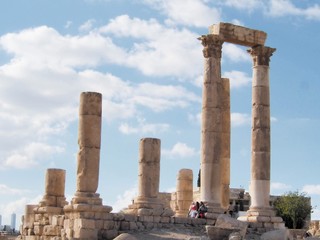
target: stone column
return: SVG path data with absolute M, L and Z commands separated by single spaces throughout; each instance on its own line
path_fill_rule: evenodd
M 175 216 L 180 217 L 187 217 L 188 215 L 189 208 L 193 200 L 193 173 L 191 169 L 181 169 L 178 174 L 177 178 L 176 195 L 177 206 L 178 210 L 176 212 Z
M 208 213 L 219 213 L 223 212 L 221 205 L 221 172 L 222 122 L 221 115 L 222 115 L 221 92 L 222 87 L 221 72 L 221 51 L 223 42 L 218 36 L 208 34 L 199 38 L 204 46 L 203 53 L 205 59 L 204 68 L 203 98 L 202 109 L 202 121 L 201 144 L 201 178 L 200 195 L 201 201 L 206 202 L 208 209 Z
M 65 196 L 65 177 L 66 171 L 62 169 L 47 169 L 46 173 L 45 182 L 45 192 L 44 196 L 42 200 L 39 204 L 40 207 L 45 206 L 59 207 L 63 207 L 67 204 Z
M 248 51 L 251 55 L 253 59 L 253 70 L 252 93 L 252 133 L 251 137 L 252 141 L 251 152 L 251 179 L 250 188 L 251 204 L 249 212 L 260 212 L 260 215 L 267 210 L 270 210 L 270 205 L 269 201 L 270 195 L 270 104 L 269 81 L 269 64 L 270 58 L 276 49 L 264 46 L 259 46 L 249 49 Z
M 230 131 L 231 125 L 230 102 L 230 82 L 228 78 L 222 78 L 222 89 L 221 93 L 222 105 L 222 138 L 221 167 L 221 178 L 222 190 L 221 194 L 222 204 L 221 202 L 222 207 L 225 211 L 229 208 L 230 194 Z
M 77 176 L 77 192 L 95 193 L 98 187 L 99 171 L 100 154 L 101 134 L 101 125 L 102 103 L 102 96 L 100 93 L 92 92 L 83 92 L 80 97 L 79 120 L 79 135 L 78 139 L 79 149 L 78 155 Z
M 160 139 L 152 138 L 144 138 L 140 140 L 139 151 L 139 164 L 138 187 L 138 195 L 137 202 L 141 202 L 152 203 L 157 199 L 159 191 L 160 171 L 160 147 L 161 143 Z
M 96 192 L 98 187 L 100 156 L 101 134 L 102 97 L 102 94 L 95 92 L 82 92 L 80 96 L 79 118 L 78 139 L 79 150 L 77 158 L 77 187 L 75 196 L 72 200 L 72 204 L 83 203 L 97 205 L 102 205 L 102 200 Z

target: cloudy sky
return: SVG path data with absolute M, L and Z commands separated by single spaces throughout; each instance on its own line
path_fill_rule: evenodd
M 267 32 L 268 36 L 266 45 L 278 49 L 271 58 L 270 67 L 272 131 L 272 146 L 271 193 L 278 194 L 298 190 L 312 196 L 312 206 L 319 205 L 320 195 L 319 161 L 320 125 L 319 94 L 320 90 L 319 43 L 320 5 L 311 0 L 107 0 L 33 0 L 27 1 L 11 0 L 0 3 L 0 205 L 2 224 L 9 224 L 11 212 L 16 212 L 19 220 L 26 203 L 38 203 L 44 192 L 44 177 L 47 168 L 61 168 L 66 170 L 66 197 L 70 201 L 76 189 L 76 163 L 79 96 L 82 91 L 95 91 L 103 94 L 103 118 L 99 186 L 98 190 L 106 205 L 110 205 L 117 211 L 128 205 L 137 191 L 138 157 L 139 139 L 146 137 L 161 138 L 161 170 L 160 191 L 171 191 L 175 188 L 177 171 L 182 168 L 193 169 L 195 186 L 200 162 L 200 144 L 203 59 L 201 43 L 196 38 L 208 32 L 208 26 L 221 22 L 228 22 Z M 232 139 L 231 146 L 231 187 L 241 187 L 248 189 L 250 179 L 251 91 L 252 61 L 245 48 L 225 43 L 223 47 L 222 75 L 231 79 Z M 320 219 L 320 209 L 315 208 L 312 219 Z

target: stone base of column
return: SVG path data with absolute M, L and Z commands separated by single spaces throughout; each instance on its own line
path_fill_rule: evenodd
M 81 204 L 98 205 L 102 205 L 102 199 L 100 198 L 100 194 L 96 193 L 82 192 L 76 192 L 74 197 L 73 198 L 71 202 L 72 205 L 77 204 Z
M 249 228 L 253 228 L 257 230 L 259 232 L 263 232 L 266 230 L 278 229 L 282 229 L 285 228 L 285 225 L 282 218 L 277 216 L 276 215 L 275 210 L 271 207 L 256 207 L 248 209 L 246 216 L 242 216 L 237 219 L 240 221 L 244 221 L 249 223 Z
M 63 208 L 64 206 L 68 204 L 65 197 L 63 196 L 60 197 L 58 196 L 44 195 L 42 199 L 39 203 L 40 208 L 41 207 L 50 206 Z
M 134 201 L 133 204 L 129 205 L 128 208 L 123 210 L 124 213 L 136 215 L 141 216 L 162 216 L 167 217 L 175 215 L 173 210 L 169 208 L 165 208 L 163 203 L 162 203 L 160 199 L 156 198 L 137 197 Z
M 66 219 L 64 221 L 64 232 L 66 239 L 88 239 L 97 240 L 99 232 L 103 229 L 103 222 L 108 219 L 112 219 L 112 207 L 110 206 L 102 205 L 102 200 L 99 194 L 95 193 L 76 192 L 70 204 L 64 207 L 64 211 Z
M 226 211 L 219 205 L 221 204 L 213 203 L 205 203 L 205 204 L 207 207 L 207 214 L 206 212 L 205 217 L 208 219 L 212 219 L 216 220 L 220 214 L 222 214 Z

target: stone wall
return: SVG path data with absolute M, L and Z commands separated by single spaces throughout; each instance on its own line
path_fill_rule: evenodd
M 141 216 L 119 213 L 106 213 L 99 216 L 94 213 L 87 212 L 80 216 L 74 216 L 69 218 L 64 215 L 51 215 L 38 213 L 33 215 L 34 222 L 29 224 L 28 226 L 22 226 L 20 230 L 23 234 L 18 239 L 33 240 L 38 240 L 42 239 L 51 240 L 80 239 L 113 239 L 122 233 L 126 233 L 134 231 L 143 231 L 155 228 L 171 228 L 191 226 L 205 228 L 205 225 L 210 224 L 214 224 L 214 220 L 187 218 L 156 216 Z

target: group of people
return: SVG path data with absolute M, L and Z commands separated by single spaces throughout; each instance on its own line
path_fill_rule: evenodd
M 207 208 L 203 202 L 201 200 L 200 204 L 199 202 L 192 202 L 192 203 L 189 209 L 188 216 L 188 217 L 195 218 L 205 218 L 205 213 L 207 212 Z

